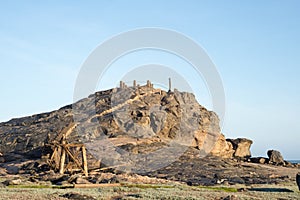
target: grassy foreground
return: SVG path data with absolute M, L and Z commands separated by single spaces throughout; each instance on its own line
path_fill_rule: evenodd
M 119 187 L 108 187 L 87 189 L 69 188 L 61 189 L 57 187 L 32 185 L 22 185 L 0 188 L 0 200 L 8 199 L 25 200 L 29 199 L 36 200 L 45 199 L 60 200 L 67 199 L 65 194 L 77 194 L 86 195 L 86 197 L 81 199 L 206 199 L 214 199 L 212 200 L 222 199 L 231 196 L 241 199 L 300 199 L 300 193 L 295 185 L 254 185 L 246 187 L 241 185 L 218 187 L 207 187 L 203 186 L 199 187 L 195 186 L 177 185 L 156 185 L 134 184 L 125 184 Z M 240 188 L 246 188 L 250 190 L 240 191 Z

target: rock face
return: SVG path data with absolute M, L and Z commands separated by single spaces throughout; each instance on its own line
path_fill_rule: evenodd
M 11 120 L 0 124 L 0 150 L 4 155 L 15 154 L 26 156 L 39 158 L 43 153 L 45 144 L 52 140 L 66 127 L 75 122 L 78 124 L 76 129 L 72 130 L 68 137 L 68 142 L 73 143 L 80 143 L 84 142 L 89 144 L 94 142 L 95 146 L 101 146 L 101 139 L 106 138 L 103 148 L 112 148 L 119 147 L 123 150 L 118 151 L 113 151 L 116 153 L 110 158 L 122 158 L 124 151 L 132 151 L 134 153 L 154 151 L 164 145 L 169 145 L 171 141 L 186 146 L 191 146 L 201 150 L 203 155 L 209 154 L 222 157 L 229 158 L 234 154 L 236 156 L 246 157 L 250 155 L 249 148 L 252 142 L 246 139 L 238 140 L 240 142 L 228 142 L 220 131 L 218 116 L 214 112 L 209 111 L 198 103 L 193 94 L 176 90 L 173 92 L 168 92 L 148 86 L 134 87 L 116 88 L 109 90 L 98 92 L 73 104 L 61 108 L 55 111 Z M 116 147 L 104 146 L 110 142 Z
M 254 141 L 244 138 L 239 138 L 235 139 L 227 139 L 227 141 L 231 143 L 233 147 L 234 151 L 233 157 L 243 158 L 250 158 L 251 156 L 250 148 L 253 142 Z
M 269 158 L 269 163 L 271 164 L 280 165 L 284 165 L 285 163 L 285 162 L 280 152 L 275 150 L 268 150 L 267 154 Z

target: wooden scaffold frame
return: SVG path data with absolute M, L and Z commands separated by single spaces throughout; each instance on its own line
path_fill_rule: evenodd
M 77 125 L 76 123 L 72 123 L 67 127 L 51 142 L 50 146 L 52 147 L 53 151 L 53 152 L 48 162 L 49 165 L 56 170 L 58 170 L 60 174 L 64 174 L 67 171 L 71 172 L 75 171 L 79 171 L 78 170 L 83 172 L 85 176 L 88 176 L 88 166 L 87 162 L 86 149 L 84 144 L 75 144 L 67 143 L 67 137 Z

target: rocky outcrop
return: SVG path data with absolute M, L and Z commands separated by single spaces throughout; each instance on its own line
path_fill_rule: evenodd
M 40 158 L 45 151 L 45 145 L 54 139 L 66 127 L 75 122 L 79 125 L 71 131 L 68 137 L 68 143 L 83 143 L 94 144 L 94 150 L 100 147 L 115 152 L 109 159 L 113 157 L 118 158 L 123 158 L 124 154 L 156 151 L 160 148 L 165 147 L 175 142 L 179 146 L 191 146 L 199 149 L 203 156 L 208 154 L 231 159 L 232 155 L 246 157 L 250 155 L 250 141 L 243 139 L 239 142 L 226 141 L 225 137 L 220 131 L 218 116 L 214 112 L 209 111 L 198 103 L 193 94 L 176 90 L 167 92 L 162 90 L 147 86 L 141 86 L 135 87 L 116 88 L 109 90 L 97 92 L 84 99 L 55 111 L 11 120 L 0 124 L 0 151 L 5 155 L 16 154 L 24 156 Z M 114 147 L 104 146 L 111 142 L 113 143 Z M 110 142 L 101 142 L 103 138 Z M 116 151 L 117 147 L 123 150 Z
M 281 165 L 285 165 L 285 162 L 280 152 L 276 150 L 268 150 L 267 154 L 269 158 L 269 162 L 270 164 Z
M 211 152 L 211 154 L 219 157 L 228 158 L 232 158 L 232 157 L 234 153 L 235 152 L 231 143 L 226 141 L 224 135 L 220 135 L 220 136 L 217 141 L 214 147 Z
M 250 158 L 251 156 L 250 148 L 253 142 L 254 141 L 244 138 L 238 138 L 236 139 L 227 139 L 226 141 L 230 142 L 232 144 L 233 148 L 234 151 L 233 156 L 239 158 Z

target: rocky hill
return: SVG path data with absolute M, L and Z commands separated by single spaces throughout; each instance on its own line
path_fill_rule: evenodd
M 118 88 L 97 92 L 84 99 L 55 111 L 11 120 L 0 124 L 0 177 L 4 178 L 3 185 L 33 183 L 61 185 L 67 184 L 84 185 L 103 183 L 130 182 L 137 183 L 163 183 L 172 181 L 195 185 L 261 184 L 294 182 L 300 166 L 296 164 L 292 164 L 284 160 L 280 152 L 273 150 L 268 151 L 268 158 L 260 157 L 251 157 L 250 148 L 252 141 L 244 138 L 232 139 L 226 139 L 220 131 L 218 116 L 214 112 L 209 111 L 198 103 L 193 94 L 176 90 L 167 92 L 160 89 L 155 89 L 149 81 L 145 86 L 126 87 L 123 83 Z
M 218 116 L 214 112 L 209 111 L 198 103 L 193 94 L 176 90 L 167 92 L 160 89 L 156 89 L 150 84 L 143 86 L 129 87 L 125 86 L 95 93 L 84 99 L 55 111 L 11 120 L 0 124 L 0 151 L 8 159 L 23 156 L 40 158 L 45 151 L 45 145 L 56 139 L 65 128 L 74 124 L 68 131 L 67 143 L 83 143 L 87 145 L 90 156 L 89 159 L 104 160 L 110 164 L 116 164 L 117 159 L 125 161 L 145 158 L 131 155 L 147 155 L 151 152 L 161 153 L 161 149 L 171 152 L 178 147 L 193 147 L 199 150 L 201 156 L 211 155 L 224 158 L 239 157 L 250 157 L 250 146 L 253 142 L 247 139 L 227 140 L 220 131 Z M 131 157 L 126 157 L 129 153 Z

